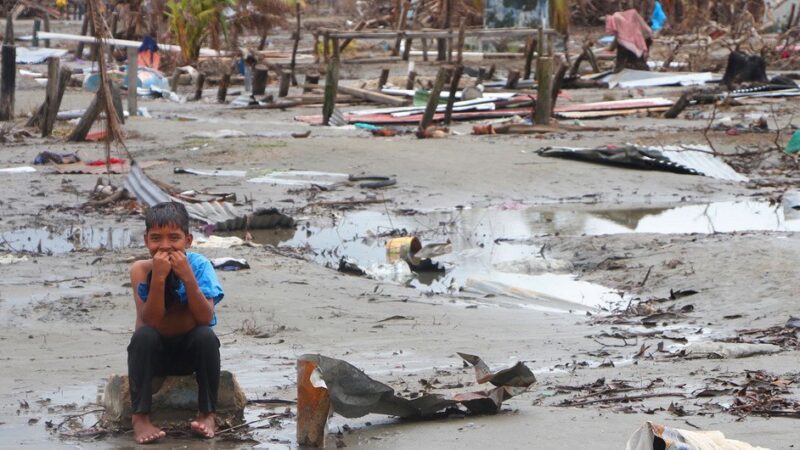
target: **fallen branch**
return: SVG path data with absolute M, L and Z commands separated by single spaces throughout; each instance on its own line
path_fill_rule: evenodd
M 623 403 L 631 401 L 637 401 L 650 398 L 665 397 L 686 397 L 686 394 L 681 392 L 668 392 L 666 393 L 660 393 L 644 394 L 633 396 L 614 397 L 603 399 L 586 400 L 586 401 L 572 403 L 570 400 L 566 400 L 557 406 L 582 406 L 601 403 Z

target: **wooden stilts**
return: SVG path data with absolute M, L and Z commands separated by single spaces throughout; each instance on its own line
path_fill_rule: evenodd
M 268 69 L 266 66 L 258 64 L 255 67 L 253 75 L 253 88 L 252 93 L 257 96 L 261 96 L 265 95 L 265 91 L 268 80 Z
M 128 89 L 127 94 L 128 111 L 132 117 L 137 115 L 138 107 L 137 84 L 138 86 L 138 50 L 132 47 L 127 49 L 127 63 L 128 67 L 127 72 L 127 85 Z

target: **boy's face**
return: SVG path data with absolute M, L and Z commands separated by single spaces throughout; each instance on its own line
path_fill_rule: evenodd
M 158 226 L 152 227 L 145 233 L 145 244 L 152 257 L 159 251 L 172 252 L 183 252 L 191 246 L 193 240 L 193 236 L 184 232 L 181 228 L 173 225 L 167 225 L 165 226 Z

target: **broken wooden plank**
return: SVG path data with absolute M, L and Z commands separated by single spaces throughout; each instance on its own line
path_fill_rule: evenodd
M 404 106 L 408 104 L 407 100 L 403 98 L 387 95 L 382 93 L 359 88 L 344 86 L 338 86 L 337 91 L 340 93 L 367 100 L 375 103 L 393 106 Z

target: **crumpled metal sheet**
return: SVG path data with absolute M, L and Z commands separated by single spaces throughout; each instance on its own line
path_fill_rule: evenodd
M 693 145 L 663 146 L 646 147 L 633 145 L 616 146 L 609 145 L 591 149 L 587 148 L 547 147 L 536 152 L 542 157 L 557 157 L 646 170 L 658 170 L 682 174 L 701 175 L 719 179 L 742 182 L 747 182 L 748 178 L 738 173 L 726 163 L 712 154 L 712 150 L 709 146 Z
M 398 396 L 392 388 L 371 378 L 359 369 L 344 361 L 319 355 L 302 355 L 299 360 L 314 362 L 317 366 L 311 377 L 311 383 L 318 388 L 322 387 L 327 389 L 334 412 L 348 418 L 356 418 L 372 413 L 389 415 L 405 418 L 423 418 L 430 417 L 443 410 L 461 405 L 474 414 L 493 414 L 499 412 L 502 402 L 526 391 L 536 380 L 532 372 L 523 363 L 518 363 L 513 367 L 492 373 L 486 364 L 477 356 L 458 353 L 464 360 L 475 366 L 478 383 L 490 383 L 496 387 L 487 391 L 480 391 L 458 394 L 451 398 L 438 394 L 426 394 L 413 399 L 408 399 Z
M 269 209 L 261 209 L 251 214 L 241 212 L 228 202 L 218 201 L 191 203 L 171 196 L 155 184 L 143 171 L 139 165 L 134 162 L 131 166 L 130 171 L 124 182 L 124 187 L 140 201 L 149 207 L 162 202 L 175 201 L 184 204 L 191 219 L 199 221 L 212 226 L 217 231 L 230 231 L 246 229 L 289 228 L 294 226 L 294 220 L 273 208 Z
M 755 447 L 742 441 L 727 439 L 720 431 L 687 430 L 670 427 L 648 421 L 635 431 L 626 444 L 625 450 L 653 450 L 658 449 L 677 450 L 767 450 L 761 447 Z

